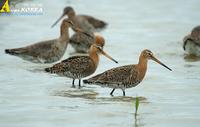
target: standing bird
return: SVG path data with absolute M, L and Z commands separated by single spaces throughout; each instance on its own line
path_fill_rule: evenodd
M 61 17 L 50 27 L 54 27 L 63 17 L 67 15 L 70 20 L 73 21 L 75 25 L 85 31 L 90 32 L 94 32 L 98 30 L 98 29 L 102 29 L 106 27 L 107 25 L 107 23 L 101 20 L 95 18 L 91 16 L 85 15 L 76 15 L 76 14 L 73 8 L 69 6 L 70 7 L 65 7 L 63 11 L 63 15 L 62 13 Z
M 119 63 L 111 57 L 106 53 L 103 50 L 104 41 L 103 37 L 99 36 L 96 36 L 96 40 L 97 42 L 95 44 L 91 45 L 89 52 L 89 56 L 74 56 L 62 61 L 62 62 L 59 63 L 54 65 L 53 67 L 47 68 L 45 70 L 46 72 L 55 73 L 59 75 L 68 77 L 73 79 L 72 83 L 72 87 L 75 87 L 74 83 L 75 79 L 79 79 L 79 87 L 81 87 L 81 79 L 90 75 L 94 73 L 98 65 L 99 61 L 99 55 L 100 53 L 117 63 Z
M 171 71 L 171 69 L 162 63 L 157 59 L 154 57 L 153 53 L 149 50 L 146 49 L 142 51 L 140 55 L 138 64 L 135 64 L 122 66 L 108 70 L 104 72 L 86 80 L 83 80 L 83 82 L 89 84 L 93 83 L 104 87 L 108 87 L 113 88 L 113 89 L 110 94 L 111 95 L 113 95 L 114 90 L 118 88 L 123 90 L 123 96 L 125 96 L 125 89 L 137 86 L 143 79 L 146 73 L 147 69 L 147 64 L 150 59 L 155 61 L 165 67 Z
M 184 37 L 183 42 L 183 48 L 187 53 L 191 55 L 200 56 L 200 26 L 196 26 L 198 27 L 193 28 L 192 32 L 190 32 L 192 33 Z
M 69 35 L 68 31 L 69 27 L 78 32 L 82 32 L 87 35 L 90 36 L 86 33 L 85 33 L 80 29 L 75 27 L 72 21 L 68 19 L 64 19 L 61 25 L 60 30 L 60 37 L 56 39 L 44 41 L 39 42 L 25 47 L 12 49 L 7 49 L 6 48 L 5 53 L 12 55 L 14 55 L 20 57 L 25 60 L 30 61 L 34 63 L 52 63 L 57 61 L 61 59 L 65 52 L 69 41 Z

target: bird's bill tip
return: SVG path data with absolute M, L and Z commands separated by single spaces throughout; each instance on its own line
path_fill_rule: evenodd
M 153 56 L 152 55 L 152 60 L 153 60 L 166 68 L 171 71 L 173 70 L 167 66 L 163 63 Z
M 116 63 L 117 63 L 119 62 L 114 59 L 104 51 L 102 50 L 101 52 L 104 56 L 113 61 Z

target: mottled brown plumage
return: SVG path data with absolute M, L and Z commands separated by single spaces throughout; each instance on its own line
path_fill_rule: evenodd
M 25 60 L 30 61 L 36 63 L 52 63 L 57 61 L 61 59 L 64 54 L 67 47 L 69 41 L 69 37 L 68 28 L 71 27 L 76 31 L 82 32 L 81 31 L 79 28 L 75 28 L 73 23 L 70 20 L 66 19 L 62 22 L 60 30 L 60 37 L 56 39 L 44 41 L 39 42 L 25 47 L 12 49 L 6 49 L 5 52 L 9 54 L 17 56 Z
M 189 54 L 193 55 L 200 56 L 200 26 L 196 26 L 198 27 L 193 28 L 192 32 L 190 32 L 192 33 L 184 37 L 183 42 L 183 49 Z
M 59 19 L 52 25 L 52 27 L 56 25 L 59 21 L 60 20 L 65 16 L 67 15 L 69 19 L 73 21 L 75 25 L 85 31 L 90 32 L 94 32 L 100 29 L 102 29 L 106 27 L 107 25 L 108 24 L 103 21 L 95 18 L 91 16 L 85 15 L 76 15 L 76 14 L 73 8 L 71 7 L 65 7 L 63 13 Z
M 143 50 L 139 58 L 139 60 L 138 64 L 135 64 L 118 67 L 108 70 L 104 72 L 86 80 L 83 80 L 84 83 L 92 84 L 96 84 L 104 87 L 108 87 L 113 88 L 113 89 L 110 94 L 113 95 L 114 90 L 120 88 L 118 89 L 122 89 L 124 97 L 125 95 L 125 89 L 128 88 L 134 87 L 140 83 L 143 79 L 145 76 L 147 69 L 147 63 L 149 59 L 151 59 L 157 62 L 165 67 L 170 70 L 172 70 L 169 68 L 154 57 L 153 53 L 149 50 Z
M 97 42 L 91 46 L 89 52 L 89 56 L 74 56 L 67 59 L 59 63 L 54 65 L 53 67 L 47 68 L 44 70 L 51 73 L 56 73 L 56 74 L 65 76 L 73 79 L 72 86 L 75 87 L 74 85 L 74 81 L 75 79 L 79 79 L 79 88 L 81 85 L 81 79 L 90 75 L 94 73 L 98 65 L 99 61 L 99 53 L 103 54 L 104 55 L 115 62 L 118 62 L 113 59 L 113 58 L 108 55 L 103 51 L 104 39 L 100 36 L 96 36 L 96 40 Z

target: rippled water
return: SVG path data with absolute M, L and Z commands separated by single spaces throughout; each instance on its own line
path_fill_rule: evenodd
M 200 61 L 184 59 L 184 52 L 182 48 L 182 39 L 194 26 L 199 25 L 200 17 L 200 0 L 194 0 L 187 1 L 177 0 L 170 0 L 166 1 L 154 0 L 103 0 L 99 1 L 91 0 L 65 0 L 59 1 L 39 0 L 35 1 L 27 0 L 22 0 L 16 5 L 37 3 L 42 4 L 44 13 L 40 16 L 1 16 L 0 19 L 0 108 L 0 126 L 5 127 L 61 127 L 65 126 L 82 127 L 130 127 L 135 126 L 139 127 L 143 126 L 150 127 L 165 127 L 174 126 L 178 127 L 199 126 L 200 122 L 200 93 Z M 126 92 L 127 97 L 122 97 L 122 90 L 117 90 L 114 97 L 109 96 L 110 89 L 96 86 L 86 85 L 81 89 L 75 89 L 71 88 L 71 80 L 67 78 L 57 76 L 44 73 L 42 69 L 51 65 L 43 65 L 30 63 L 16 57 L 4 54 L 4 49 L 18 47 L 34 43 L 41 40 L 45 40 L 55 38 L 59 35 L 59 25 L 50 30 L 50 26 L 56 20 L 61 13 L 63 8 L 69 5 L 73 6 L 78 13 L 93 15 L 108 22 L 109 26 L 101 34 L 106 38 L 106 45 L 105 50 L 120 62 L 118 65 L 110 61 L 102 56 L 99 67 L 96 74 L 110 68 L 122 65 L 137 63 L 140 52 L 146 48 L 151 49 L 160 60 L 173 69 L 172 73 L 154 62 L 150 61 L 147 74 L 143 82 L 135 88 L 128 89 Z M 139 113 L 136 123 L 134 117 L 134 97 L 139 96 L 141 101 L 138 113 Z M 69 57 L 73 50 L 70 46 L 63 59 Z

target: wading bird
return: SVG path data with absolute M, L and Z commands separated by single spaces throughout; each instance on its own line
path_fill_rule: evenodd
M 113 93 L 115 90 L 116 89 L 122 89 L 123 93 L 123 96 L 125 96 L 125 89 L 137 86 L 143 79 L 145 76 L 147 69 L 148 60 L 153 60 L 158 63 L 165 67 L 171 71 L 171 69 L 162 63 L 157 59 L 156 59 L 151 51 L 146 49 L 147 50 L 143 50 L 140 55 L 138 64 L 135 64 L 122 66 L 108 70 L 104 72 L 86 80 L 83 80 L 84 83 L 91 84 L 95 84 L 105 87 L 113 88 L 110 94 L 111 95 L 113 95 Z
M 119 63 L 115 60 L 105 52 L 103 51 L 104 41 L 103 37 L 99 36 L 96 36 L 96 43 L 91 45 L 89 52 L 89 56 L 74 56 L 62 61 L 62 62 L 56 64 L 49 68 L 46 68 L 45 71 L 51 73 L 55 73 L 61 76 L 65 76 L 73 79 L 72 83 L 72 87 L 75 87 L 74 83 L 75 79 L 79 79 L 79 89 L 81 86 L 81 79 L 90 75 L 93 74 L 98 66 L 99 60 L 99 54 L 103 54 L 103 55 L 117 63 Z
M 91 36 L 84 32 L 80 29 L 76 27 L 74 27 L 74 25 L 72 21 L 68 19 L 64 19 L 62 23 L 60 29 L 60 36 L 59 38 L 45 41 L 42 41 L 28 46 L 20 48 L 8 49 L 5 50 L 5 53 L 12 55 L 17 56 L 25 60 L 36 63 L 52 63 L 57 61 L 61 59 L 65 52 L 69 41 L 69 35 L 68 31 L 69 27 L 78 32 L 81 32 L 88 36 Z

